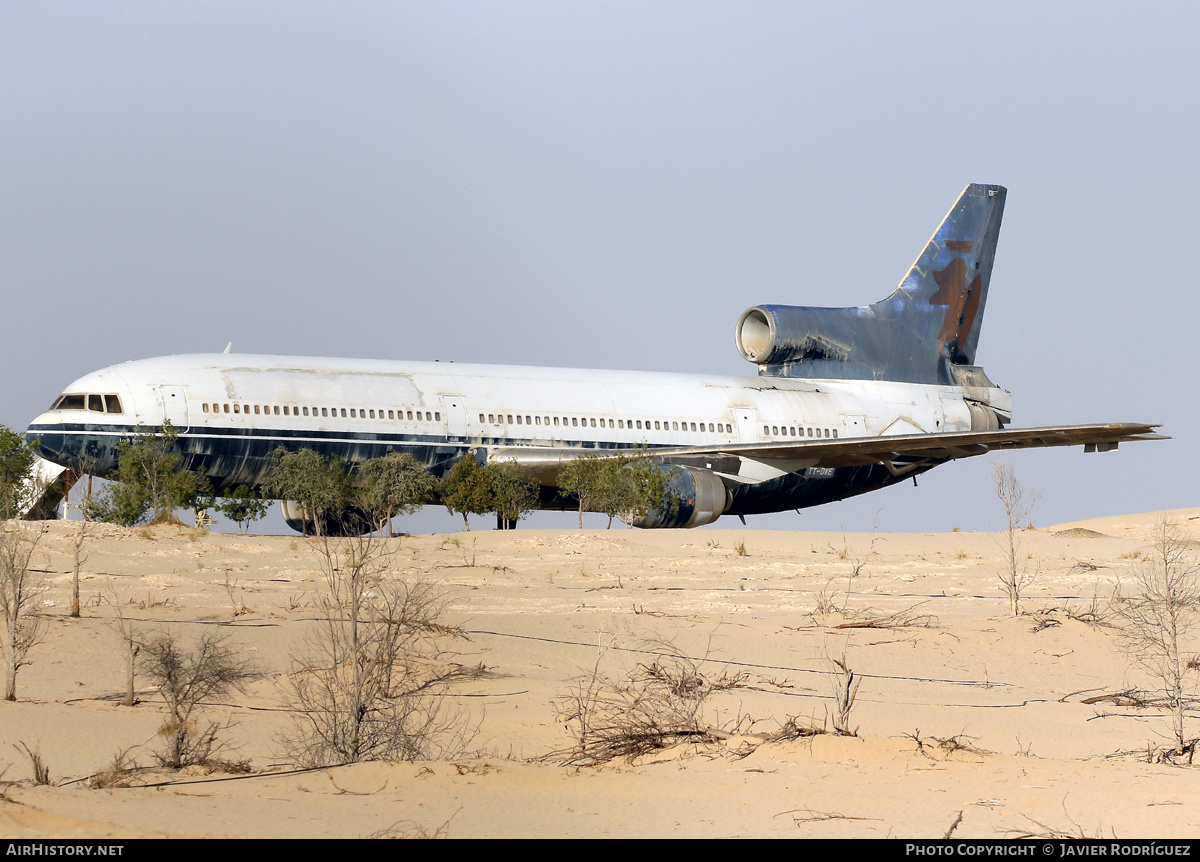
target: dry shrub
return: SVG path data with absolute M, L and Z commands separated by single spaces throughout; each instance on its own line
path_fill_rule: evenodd
M 857 727 L 850 728 L 850 716 L 862 681 L 848 665 L 844 654 L 840 659 L 830 656 L 829 660 L 834 665 L 833 680 L 835 711 L 831 717 L 835 733 L 842 736 L 857 736 Z
M 3 652 L 6 675 L 4 699 L 10 701 L 16 701 L 16 680 L 19 669 L 26 664 L 29 651 L 39 642 L 44 630 L 44 620 L 36 612 L 39 601 L 46 588 L 46 583 L 42 575 L 30 566 L 32 557 L 43 534 L 42 529 L 31 529 L 16 521 L 6 523 L 0 522 L 0 613 L 4 626 Z
M 230 722 L 198 722 L 195 715 L 205 701 L 242 689 L 259 675 L 250 661 L 242 657 L 237 648 L 229 645 L 227 637 L 209 632 L 202 636 L 193 650 L 186 650 L 175 635 L 164 631 L 141 645 L 142 670 L 164 698 L 167 719 L 157 732 L 164 740 L 164 751 L 154 754 L 162 766 L 177 768 L 216 762 L 215 757 L 222 747 L 218 737 L 231 726 Z
M 714 742 L 728 735 L 709 723 L 705 706 L 713 693 L 742 685 L 745 678 L 742 674 L 708 679 L 701 672 L 702 661 L 683 656 L 671 642 L 657 640 L 641 641 L 637 650 L 650 658 L 611 676 L 601 667 L 613 645 L 601 646 L 593 670 L 573 680 L 568 690 L 556 700 L 557 717 L 570 728 L 578 743 L 566 756 L 566 764 L 594 766 L 619 758 L 631 759 L 682 742 Z
M 1185 710 L 1192 701 L 1195 684 L 1191 676 L 1192 661 L 1186 650 L 1186 642 L 1200 619 L 1200 565 L 1191 554 L 1189 545 L 1176 526 L 1162 519 L 1156 525 L 1153 551 L 1135 565 L 1136 588 L 1130 596 L 1117 594 L 1112 604 L 1113 619 L 1129 656 L 1162 687 L 1147 698 L 1165 705 L 1171 713 L 1174 754 L 1191 756 L 1196 740 L 1189 740 L 1185 733 Z
M 93 789 L 103 789 L 129 786 L 138 769 L 136 763 L 129 758 L 127 749 L 117 753 L 109 765 L 92 775 L 89 784 Z
M 34 784 L 40 786 L 46 786 L 51 784 L 49 769 L 42 758 L 40 751 L 36 749 L 31 750 L 25 742 L 22 741 L 13 746 L 19 751 L 23 751 L 29 760 L 33 776 Z
M 394 572 L 394 550 L 378 535 L 353 538 L 319 540 L 318 554 L 328 591 L 322 602 L 323 614 L 291 676 L 289 698 L 295 720 L 279 739 L 286 753 L 303 766 L 323 766 L 371 760 L 413 760 L 456 756 L 464 751 L 475 733 L 469 717 L 446 705 L 450 685 L 473 673 L 450 661 L 440 642 L 450 638 L 466 638 L 461 628 L 443 623 L 447 602 L 446 593 L 433 581 L 400 579 Z
M 1018 532 L 1029 527 L 1028 518 L 1038 498 L 1038 493 L 1027 491 L 1019 481 L 1011 465 L 1003 461 L 997 461 L 994 465 L 992 481 L 995 492 L 1005 510 L 1006 526 L 1002 540 L 1005 567 L 999 575 L 999 584 L 1009 599 L 1011 615 L 1018 616 L 1021 594 L 1036 580 L 1037 570 L 1029 571 L 1027 561 L 1020 561 L 1021 542 Z

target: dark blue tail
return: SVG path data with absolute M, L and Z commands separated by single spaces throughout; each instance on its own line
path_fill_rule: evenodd
M 1006 195 L 1004 186 L 971 184 L 964 191 L 893 294 L 867 307 L 829 308 L 764 305 L 744 311 L 737 328 L 737 342 L 742 355 L 759 365 L 762 376 L 890 380 L 907 382 L 953 384 L 964 378 L 961 372 L 974 363 Z

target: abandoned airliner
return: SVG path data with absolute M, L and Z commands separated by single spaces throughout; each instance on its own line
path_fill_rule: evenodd
M 891 485 L 951 460 L 1003 449 L 1079 445 L 1090 451 L 1114 450 L 1120 442 L 1159 439 L 1154 425 L 1125 423 L 1010 429 L 1011 397 L 974 364 L 1006 194 L 1001 185 L 968 185 L 892 295 L 872 305 L 848 308 L 760 305 L 743 312 L 735 328 L 737 349 L 759 369 L 755 377 L 230 354 L 181 355 L 127 362 L 87 374 L 72 383 L 26 431 L 42 457 L 68 478 L 82 469 L 101 477 L 115 470 L 118 441 L 172 423 L 188 469 L 206 478 L 214 491 L 263 481 L 275 448 L 310 448 L 353 465 L 390 451 L 408 452 L 438 476 L 463 457 L 514 462 L 541 488 L 542 508 L 573 508 L 555 484 L 560 467 L 585 452 L 643 451 L 669 472 L 679 505 L 646 515 L 639 527 L 694 527 L 726 515 L 742 516 L 815 506 Z M 300 520 L 284 501 L 285 518 L 299 530 Z

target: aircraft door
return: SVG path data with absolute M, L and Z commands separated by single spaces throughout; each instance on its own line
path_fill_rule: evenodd
M 446 419 L 446 423 L 448 440 L 452 442 L 464 442 L 467 437 L 467 413 L 465 399 L 457 395 L 446 395 L 441 398 Z
M 190 425 L 189 414 L 186 396 L 183 387 L 171 385 L 158 386 L 158 395 L 163 408 L 163 415 L 165 420 L 169 421 L 179 433 L 189 430 Z
M 739 442 L 755 442 L 765 439 L 758 424 L 757 410 L 752 408 L 733 408 L 731 411 L 735 420 Z

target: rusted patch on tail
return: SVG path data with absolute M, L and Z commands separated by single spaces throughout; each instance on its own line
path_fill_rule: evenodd
M 952 342 L 956 345 L 962 344 L 974 325 L 980 303 L 982 279 L 978 273 L 970 285 L 966 285 L 966 264 L 964 259 L 956 258 L 943 269 L 932 273 L 938 288 L 930 298 L 930 304 L 949 306 L 937 339 L 943 347 Z

